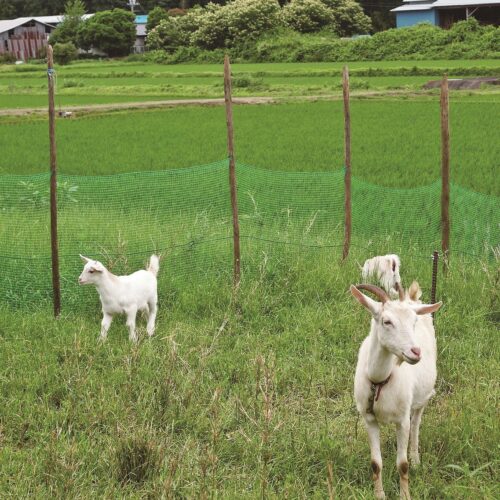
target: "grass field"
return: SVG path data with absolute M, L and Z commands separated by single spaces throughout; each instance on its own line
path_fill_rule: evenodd
M 329 462 L 333 468 L 333 487 L 337 498 L 372 498 L 367 437 L 352 400 L 352 383 L 357 349 L 368 330 L 368 317 L 346 292 L 348 284 L 360 279 L 356 261 L 364 256 L 355 252 L 346 266 L 338 267 L 326 252 L 285 260 L 278 275 L 262 264 L 260 276 L 245 282 L 240 294 L 239 313 L 235 314 L 226 280 L 194 281 L 187 288 L 161 295 L 156 337 L 131 347 L 123 322 L 115 321 L 106 345 L 97 344 L 99 322 L 96 291 L 85 288 L 80 294 L 94 298 L 95 311 L 84 316 L 68 312 L 55 323 L 47 310 L 29 314 L 2 309 L 0 359 L 2 364 L 0 417 L 2 442 L 0 453 L 0 488 L 6 497 L 178 497 L 261 498 L 326 498 Z M 437 393 L 424 414 L 421 436 L 422 466 L 410 469 L 410 487 L 415 498 L 498 499 L 498 383 L 491 376 L 500 369 L 497 333 L 491 309 L 498 294 L 494 274 L 487 267 L 462 264 L 455 260 L 447 277 L 441 277 L 438 295 L 445 305 L 436 318 L 439 352 Z M 396 498 L 395 432 L 387 426 L 382 433 L 385 489 L 390 498 Z M 403 280 L 417 278 L 428 284 L 430 265 L 408 255 L 404 263 Z M 173 271 L 165 263 L 160 280 L 167 284 Z
M 107 102 L 120 102 L 128 99 L 138 101 L 154 98 L 217 97 L 223 96 L 222 66 L 213 64 L 201 65 L 165 65 L 141 63 L 107 62 L 81 62 L 57 68 L 57 98 L 60 105 Z M 340 73 L 342 65 L 338 63 L 300 63 L 278 64 L 263 63 L 259 64 L 233 64 L 234 96 L 262 95 L 281 96 L 322 95 L 338 94 L 341 89 Z M 352 91 L 407 89 L 405 90 L 421 90 L 424 83 L 448 73 L 450 77 L 492 75 L 500 73 L 500 65 L 497 60 L 458 61 L 401 61 L 361 63 L 350 63 Z M 17 66 L 0 66 L 0 107 L 17 108 L 45 105 L 46 83 L 46 73 L 42 64 Z
M 117 113 L 97 117 L 91 116 L 57 122 L 58 162 L 61 173 L 88 175 L 188 167 L 222 159 L 227 155 L 224 108 L 187 107 L 160 111 Z M 396 187 L 412 187 L 430 184 L 439 178 L 440 160 L 439 104 L 437 98 L 422 100 L 358 100 L 352 102 L 353 174 L 358 178 L 381 185 Z M 235 130 L 236 154 L 239 161 L 266 169 L 292 171 L 330 171 L 343 168 L 343 127 L 342 106 L 340 102 L 318 102 L 267 106 L 235 106 Z M 469 189 L 488 194 L 500 194 L 496 173 L 499 151 L 496 139 L 499 102 L 476 99 L 472 101 L 458 99 L 451 104 L 452 181 Z M 0 123 L 2 156 L 0 160 L 0 172 L 21 174 L 44 172 L 48 167 L 48 137 L 46 120 Z
M 3 117 L 0 121 L 0 290 L 0 496 L 8 498 L 328 498 L 329 486 L 337 499 L 373 499 L 367 436 L 354 405 L 352 388 L 357 351 L 369 327 L 369 317 L 347 292 L 349 285 L 360 281 L 360 263 L 377 253 L 400 252 L 404 285 L 417 278 L 429 300 L 432 250 L 439 247 L 439 183 L 440 157 L 439 106 L 436 95 L 404 95 L 397 98 L 353 99 L 351 106 L 353 141 L 353 243 L 348 261 L 339 263 L 343 233 L 343 119 L 341 102 L 330 101 L 235 107 L 235 139 L 238 170 L 243 279 L 237 299 L 232 295 L 232 232 L 226 162 L 212 163 L 227 156 L 224 108 L 194 107 L 81 115 L 57 122 L 59 181 L 59 221 L 63 316 L 54 322 L 50 308 L 50 259 L 48 197 L 48 131 L 45 117 Z M 500 495 L 498 445 L 499 359 L 498 327 L 500 316 L 498 248 L 484 248 L 498 244 L 498 94 L 490 91 L 451 95 L 452 250 L 449 273 L 439 273 L 437 296 L 445 305 L 436 315 L 439 375 L 434 398 L 424 414 L 421 435 L 422 466 L 410 468 L 410 487 L 414 499 L 497 499 Z M 164 253 L 159 276 L 159 312 L 155 337 L 145 340 L 144 321 L 139 319 L 141 341 L 131 346 L 122 317 L 114 319 L 106 345 L 99 344 L 100 305 L 96 290 L 76 285 L 81 266 L 78 252 L 102 259 L 115 273 L 128 273 L 142 266 L 152 251 Z M 112 63 L 78 63 L 59 70 L 60 103 L 118 102 L 158 97 L 134 94 L 142 78 L 149 78 L 152 93 L 157 81 L 176 92 L 221 89 L 215 66 L 176 66 Z M 242 77 L 272 82 L 267 89 L 307 93 L 337 78 L 318 74 L 342 65 L 233 65 Z M 43 66 L 20 66 L 17 80 L 0 66 L 0 107 L 43 105 Z M 397 498 L 396 441 L 393 427 L 383 429 L 384 485 L 389 498 Z M 359 76 L 379 88 L 414 84 L 425 76 Z M 461 67 L 464 61 L 418 61 L 419 67 Z M 412 67 L 412 63 L 380 63 L 380 68 Z M 497 61 L 473 61 L 484 68 L 497 68 Z M 84 85 L 61 89 L 66 78 Z M 129 75 L 99 77 L 109 69 Z M 350 68 L 363 70 L 367 63 L 354 63 Z M 147 77 L 130 76 L 132 72 L 150 73 Z M 72 89 L 90 94 L 71 95 Z

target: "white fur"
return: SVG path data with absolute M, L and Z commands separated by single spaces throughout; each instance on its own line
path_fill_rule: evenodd
M 357 408 L 364 420 L 367 429 L 370 445 L 376 498 L 385 498 L 382 483 L 382 461 L 379 436 L 379 423 L 395 423 L 397 432 L 397 464 L 400 475 L 400 492 L 402 498 L 409 499 L 407 447 L 410 439 L 410 456 L 412 463 L 419 464 L 418 439 L 420 421 L 424 408 L 433 394 L 437 374 L 436 363 L 436 343 L 432 317 L 429 313 L 437 310 L 442 304 L 424 305 L 418 301 L 420 290 L 417 283 L 413 283 L 410 289 L 409 297 L 402 302 L 398 300 L 388 301 L 383 304 L 364 295 L 355 287 L 351 285 L 351 293 L 372 315 L 370 333 L 363 342 L 359 351 L 355 377 L 354 391 Z M 373 403 L 373 413 L 369 412 L 369 399 L 372 393 L 371 384 L 384 381 L 390 376 L 389 382 L 381 388 L 379 400 Z
M 387 292 L 397 296 L 398 294 L 395 288 L 397 283 L 401 283 L 400 272 L 399 272 L 401 263 L 398 255 L 392 254 L 374 257 L 365 261 L 362 270 L 362 277 L 364 282 L 368 282 L 373 277 L 377 279 L 379 283 Z
M 99 294 L 102 306 L 103 317 L 101 325 L 101 340 L 105 340 L 114 314 L 126 314 L 130 341 L 137 342 L 137 335 L 135 331 L 137 311 L 144 311 L 148 314 L 147 331 L 149 336 L 153 336 L 157 309 L 157 276 L 159 269 L 159 258 L 155 255 L 151 256 L 149 265 L 147 270 L 140 270 L 126 276 L 116 276 L 106 269 L 102 263 L 80 255 L 85 264 L 83 271 L 79 278 L 80 285 L 91 284 L 95 285 Z

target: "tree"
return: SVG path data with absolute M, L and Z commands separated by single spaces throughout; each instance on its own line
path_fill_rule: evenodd
M 303 33 L 315 32 L 334 23 L 334 15 L 331 9 L 326 6 L 321 0 L 293 0 L 284 6 L 282 11 L 285 24 L 294 30 Z
M 382 31 L 390 28 L 395 27 L 395 15 L 390 10 L 402 4 L 400 0 L 384 0 L 384 2 L 375 2 L 372 0 L 358 0 L 364 11 L 372 20 L 373 28 L 374 32 Z
M 121 56 L 129 54 L 136 37 L 135 16 L 129 11 L 121 9 L 112 9 L 114 10 L 98 12 L 92 17 L 81 23 L 77 33 L 78 46 L 86 50 L 93 48 L 99 49 L 112 57 Z
M 325 5 L 332 9 L 334 17 L 333 30 L 337 35 L 342 37 L 351 36 L 355 34 L 364 34 L 369 32 L 372 28 L 371 20 L 363 11 L 360 5 L 354 0 L 321 0 Z
M 162 20 L 167 20 L 169 16 L 167 12 L 164 8 L 158 6 L 151 10 L 148 14 L 148 20 L 146 26 L 146 31 L 149 32 L 154 28 L 159 25 Z
M 85 13 L 85 6 L 82 0 L 68 0 L 65 6 L 65 13 L 62 21 L 56 28 L 50 36 L 50 41 L 52 45 L 59 43 L 64 44 L 71 42 L 76 45 L 77 43 L 77 35 L 78 29 L 83 20 L 83 16 Z

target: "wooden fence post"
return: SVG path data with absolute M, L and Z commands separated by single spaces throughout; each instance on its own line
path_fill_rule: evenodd
M 449 103 L 448 80 L 447 75 L 444 75 L 441 85 L 440 105 L 441 113 L 441 141 L 442 145 L 441 166 L 442 187 L 441 196 L 441 218 L 442 240 L 442 250 L 444 267 L 447 268 L 448 264 L 450 237 L 450 217 L 449 213 L 450 199 L 450 145 L 449 122 Z
M 226 115 L 228 151 L 229 159 L 229 176 L 233 224 L 233 240 L 234 262 L 234 286 L 236 290 L 239 287 L 241 275 L 240 266 L 240 241 L 239 228 L 236 179 L 234 146 L 233 127 L 232 99 L 231 90 L 231 70 L 229 56 L 225 54 L 224 63 L 224 88 Z
M 431 291 L 431 304 L 434 304 L 436 301 L 437 281 L 438 265 L 439 254 L 438 251 L 434 251 L 433 254 L 432 278 Z M 432 313 L 432 316 L 434 316 L 434 313 Z
M 61 305 L 60 286 L 59 263 L 58 241 L 57 228 L 57 171 L 56 152 L 55 129 L 55 104 L 54 100 L 55 74 L 53 67 L 53 54 L 52 45 L 47 45 L 48 77 L 48 104 L 49 126 L 50 152 L 50 211 L 51 233 L 52 282 L 53 288 L 53 299 L 54 315 L 56 318 L 60 315 Z
M 349 76 L 348 67 L 344 65 L 343 72 L 343 91 L 344 113 L 344 166 L 345 170 L 344 181 L 345 189 L 344 212 L 345 219 L 344 222 L 344 242 L 343 247 L 342 260 L 346 259 L 349 253 L 350 247 L 352 223 L 351 194 L 351 136 L 350 109 Z

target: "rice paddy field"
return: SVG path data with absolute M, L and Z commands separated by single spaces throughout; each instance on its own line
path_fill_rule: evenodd
M 430 300 L 431 251 L 439 248 L 440 144 L 438 95 L 412 93 L 352 99 L 353 243 L 348 261 L 340 263 L 343 228 L 343 114 L 339 100 L 234 107 L 243 279 L 237 296 L 232 291 L 232 227 L 227 174 L 225 117 L 223 108 L 193 106 L 144 111 L 88 112 L 57 120 L 59 221 L 63 309 L 59 320 L 52 319 L 48 198 L 48 131 L 45 116 L 3 116 L 0 125 L 0 357 L 0 496 L 19 498 L 373 498 L 367 436 L 355 408 L 352 390 L 357 351 L 369 328 L 369 317 L 348 293 L 349 285 L 360 281 L 360 263 L 377 253 L 400 253 L 403 284 L 420 281 L 426 302 Z M 439 271 L 437 297 L 445 304 L 435 317 L 438 348 L 437 392 L 425 412 L 421 432 L 422 465 L 410 467 L 410 489 L 414 498 L 493 499 L 500 497 L 498 401 L 500 295 L 498 125 L 500 100 L 493 89 L 451 95 L 452 250 L 448 272 Z M 146 340 L 144 319 L 138 318 L 140 343 L 131 346 L 123 318 L 116 317 L 105 344 L 99 344 L 100 306 L 96 290 L 76 285 L 82 265 L 77 253 L 98 258 L 117 274 L 133 272 L 144 264 L 152 252 L 162 253 L 159 281 L 159 312 L 155 337 Z M 125 63 L 84 63 L 61 68 L 58 80 L 60 90 L 95 88 L 95 95 L 59 94 L 88 104 L 138 96 L 116 94 L 116 87 L 136 89 L 142 76 L 121 75 Z M 43 105 L 43 68 L 26 65 L 16 71 L 22 78 L 11 78 L 12 67 L 0 67 L 0 105 L 7 107 Z M 243 78 L 276 78 L 270 89 L 292 80 L 303 93 L 311 80 L 334 78 L 317 73 L 341 69 L 339 65 L 233 65 Z M 220 66 L 158 66 L 128 63 L 125 71 L 149 73 L 150 82 L 180 81 L 178 90 L 189 88 L 190 76 L 216 86 Z M 398 497 L 395 430 L 383 427 L 384 486 L 388 498 Z M 422 68 L 463 67 L 464 61 L 418 62 Z M 383 70 L 418 64 L 373 62 Z M 84 86 L 61 89 L 64 78 L 81 80 Z M 419 76 L 385 75 L 360 79 L 423 78 Z M 496 61 L 473 61 L 482 68 L 496 68 Z M 351 69 L 365 71 L 367 63 L 354 63 Z
M 193 97 L 213 98 L 223 96 L 223 86 L 221 65 L 212 64 L 196 65 L 160 65 L 156 64 L 96 61 L 75 63 L 57 68 L 57 102 L 58 106 L 96 103 L 170 99 Z M 257 64 L 233 64 L 234 96 L 294 96 L 339 94 L 341 88 L 341 78 L 342 63 L 297 63 L 279 64 L 261 63 Z M 409 90 L 421 91 L 424 84 L 430 80 L 441 78 L 445 72 L 451 77 L 476 76 L 494 76 L 500 74 L 500 64 L 497 60 L 451 61 L 401 61 L 357 62 L 349 63 L 351 75 L 351 88 L 353 92 Z M 46 72 L 43 64 L 29 64 L 20 66 L 0 66 L 0 108 L 18 108 L 43 107 L 46 103 Z

